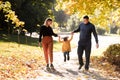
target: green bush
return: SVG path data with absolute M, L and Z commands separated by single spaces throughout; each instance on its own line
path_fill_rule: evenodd
M 118 29 L 117 32 L 118 35 L 120 35 L 120 29 Z
M 104 55 L 106 59 L 106 60 L 112 64 L 119 66 L 120 66 L 120 44 L 112 44 L 114 45 L 110 45 L 106 51 L 105 50 Z
M 97 33 L 100 35 L 104 35 L 106 31 L 103 29 L 98 27 L 97 29 Z

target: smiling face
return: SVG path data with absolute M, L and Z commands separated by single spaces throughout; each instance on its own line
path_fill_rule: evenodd
M 52 25 L 52 21 L 47 21 L 47 25 L 50 26 Z
M 89 17 L 87 15 L 83 17 L 83 20 L 84 24 L 88 24 L 89 22 Z
M 89 19 L 84 18 L 83 20 L 84 24 L 87 24 L 89 21 Z

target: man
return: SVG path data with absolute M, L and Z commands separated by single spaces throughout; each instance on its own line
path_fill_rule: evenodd
M 95 38 L 96 44 L 96 48 L 100 47 L 99 46 L 98 41 L 98 37 L 96 32 L 95 27 L 92 23 L 89 22 L 89 17 L 88 16 L 84 16 L 83 19 L 83 23 L 80 24 L 77 30 L 73 31 L 73 33 L 80 32 L 80 36 L 79 39 L 80 37 L 78 44 L 78 49 L 77 54 L 78 52 L 79 65 L 80 63 L 79 70 L 82 68 L 83 64 L 84 66 L 82 55 L 83 57 L 83 52 L 85 49 L 85 55 L 86 59 L 85 70 L 87 70 L 88 72 L 89 68 L 90 59 L 91 49 L 91 34 L 92 32 Z

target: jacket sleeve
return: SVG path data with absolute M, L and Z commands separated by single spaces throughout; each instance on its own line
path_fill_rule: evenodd
M 59 35 L 54 33 L 52 28 L 51 27 L 52 34 L 53 36 L 58 37 L 58 36 Z
M 42 38 L 42 25 L 40 28 L 39 38 L 39 42 L 41 42 Z
M 94 25 L 93 24 L 92 31 L 95 38 L 96 43 L 98 43 L 98 36 Z
M 79 29 L 77 29 L 72 32 L 76 33 L 80 31 L 80 24 L 78 28 Z
M 59 36 L 58 40 L 61 44 L 63 42 Z

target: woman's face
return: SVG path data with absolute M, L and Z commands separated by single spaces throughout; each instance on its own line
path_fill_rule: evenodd
M 47 25 L 50 26 L 52 25 L 52 21 L 47 21 Z

